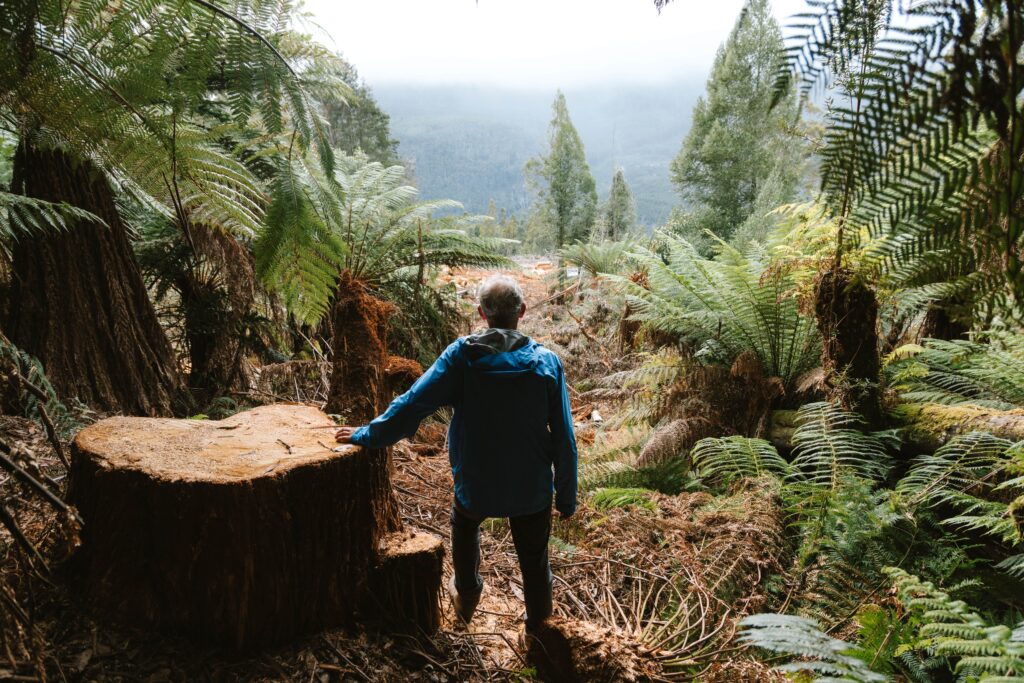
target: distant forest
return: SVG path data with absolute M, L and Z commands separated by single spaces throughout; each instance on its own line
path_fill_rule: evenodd
M 373 85 L 373 95 L 391 118 L 391 134 L 400 141 L 399 155 L 410 164 L 422 199 L 457 198 L 470 213 L 485 213 L 491 200 L 497 208 L 524 218 L 532 201 L 524 183 L 523 168 L 527 160 L 543 151 L 554 90 L 527 91 L 484 87 L 441 85 L 433 86 Z M 694 104 L 705 88 L 703 76 L 692 80 L 660 85 L 612 86 L 564 90 L 602 200 L 608 192 L 615 166 L 623 168 L 636 200 L 638 223 L 649 227 L 663 224 L 678 201 L 669 177 L 669 166 L 687 132 Z

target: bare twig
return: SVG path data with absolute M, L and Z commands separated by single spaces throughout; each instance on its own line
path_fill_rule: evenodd
M 0 467 L 11 473 L 17 479 L 39 493 L 50 505 L 59 511 L 69 515 L 81 524 L 81 519 L 75 510 L 62 500 L 41 482 L 12 460 L 13 451 L 9 444 L 0 439 Z

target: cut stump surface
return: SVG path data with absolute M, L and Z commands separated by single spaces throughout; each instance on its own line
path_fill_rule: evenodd
M 388 452 L 351 446 L 335 448 L 330 418 L 314 408 L 292 404 L 257 408 L 221 421 L 121 418 L 103 420 L 83 430 L 75 440 L 70 496 L 85 521 L 80 559 L 86 592 L 99 607 L 135 622 L 237 649 L 261 647 L 327 626 L 352 623 L 372 586 L 372 576 L 379 565 L 383 540 L 401 528 L 391 488 Z M 432 563 L 437 549 L 424 551 Z M 440 579 L 431 590 L 439 594 Z
M 81 451 L 89 454 L 97 466 L 106 470 L 137 471 L 157 481 L 228 483 L 284 476 L 291 470 L 337 459 L 359 450 L 357 446 L 339 447 L 336 452 L 331 428 L 335 425 L 324 413 L 312 407 L 296 405 L 272 405 L 244 412 L 220 421 L 116 417 L 103 420 L 81 431 L 74 444 Z

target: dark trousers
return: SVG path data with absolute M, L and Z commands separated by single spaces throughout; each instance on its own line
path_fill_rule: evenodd
M 548 545 L 551 523 L 550 507 L 538 512 L 524 516 L 508 518 L 520 567 L 527 615 L 526 624 L 528 628 L 536 628 L 552 613 L 552 576 L 549 563 Z M 479 594 L 484 585 L 479 573 L 480 559 L 480 525 L 484 519 L 475 517 L 456 504 L 452 507 L 451 518 L 452 557 L 454 568 L 456 588 L 460 595 L 470 596 Z

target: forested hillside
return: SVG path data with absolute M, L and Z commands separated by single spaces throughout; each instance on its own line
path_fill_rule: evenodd
M 451 197 L 463 202 L 470 212 L 485 213 L 492 198 L 497 206 L 522 216 L 530 206 L 521 171 L 527 159 L 541 152 L 554 91 L 506 90 L 494 87 L 397 85 L 385 84 L 374 87 L 374 94 L 391 118 L 391 131 L 400 142 L 399 154 L 413 162 L 416 178 L 424 197 Z M 648 227 L 663 224 L 677 200 L 669 178 L 668 166 L 688 128 L 692 107 L 703 90 L 703 75 L 665 85 L 608 85 L 564 90 L 574 119 L 586 147 L 588 159 L 603 200 L 616 166 L 623 167 L 636 197 L 638 221 Z

